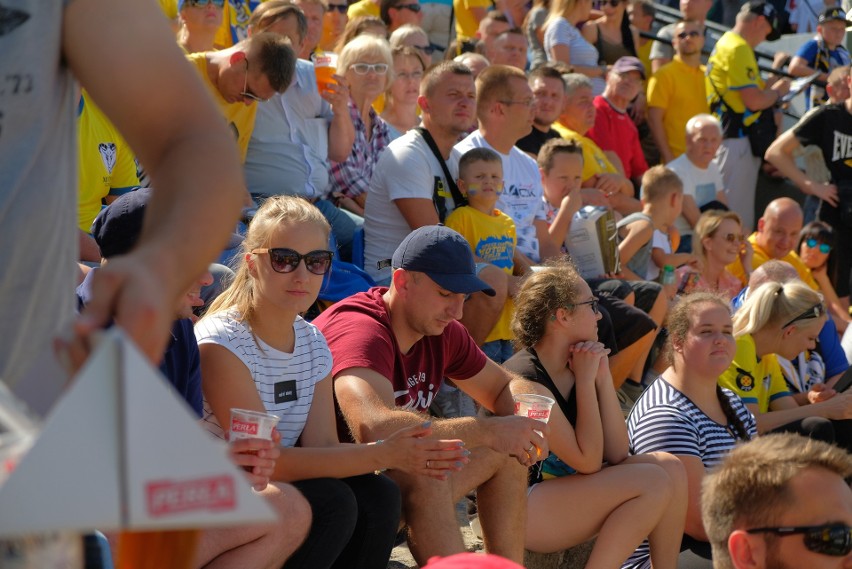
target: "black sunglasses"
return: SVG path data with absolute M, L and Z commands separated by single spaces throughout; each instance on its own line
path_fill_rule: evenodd
M 188 0 L 188 4 L 193 7 L 202 7 L 211 4 L 219 8 L 223 8 L 225 0 Z
M 336 11 L 342 14 L 346 14 L 348 10 L 348 5 L 344 4 L 328 4 L 327 8 L 329 12 L 330 11 Z
M 766 527 L 747 530 L 747 533 L 772 533 L 783 537 L 796 534 L 804 534 L 804 544 L 807 549 L 815 553 L 838 557 L 848 555 L 852 550 L 852 528 L 842 523 L 833 523 L 817 526 L 781 527 Z
M 594 314 L 598 314 L 599 310 L 598 306 L 599 300 L 598 298 L 594 298 L 588 301 L 580 302 L 569 305 L 567 307 L 574 308 L 585 305 L 590 305 L 591 308 Z
M 797 322 L 804 320 L 818 318 L 825 313 L 825 309 L 824 305 L 820 302 L 799 315 L 792 319 L 782 326 L 782 329 L 787 327 Z
M 398 9 L 407 9 L 415 13 L 419 13 L 422 9 L 420 4 L 400 4 L 391 7 Z
M 326 275 L 330 269 L 333 253 L 327 250 L 317 250 L 309 252 L 303 255 L 292 249 L 286 248 L 264 248 L 251 250 L 251 254 L 268 254 L 270 259 L 271 266 L 275 272 L 282 273 L 289 273 L 294 271 L 298 266 L 300 262 L 304 259 L 305 265 L 309 272 L 318 275 Z

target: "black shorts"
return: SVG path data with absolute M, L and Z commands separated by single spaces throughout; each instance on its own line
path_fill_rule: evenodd
M 610 356 L 634 344 L 641 338 L 656 329 L 656 323 L 643 311 L 626 303 L 622 300 L 614 296 L 604 294 L 599 296 L 600 306 L 604 315 L 598 322 L 598 331 L 599 341 L 612 351 Z M 618 322 L 617 329 L 612 323 Z

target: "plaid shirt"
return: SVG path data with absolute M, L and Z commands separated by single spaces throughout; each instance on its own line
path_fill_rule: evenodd
M 355 139 L 351 153 L 345 162 L 331 162 L 330 175 L 330 193 L 339 192 L 348 197 L 353 198 L 367 191 L 374 167 L 381 153 L 390 141 L 390 135 L 387 124 L 384 120 L 380 118 L 372 107 L 369 112 L 372 123 L 372 137 L 368 142 L 366 126 L 361 118 L 360 113 L 350 98 L 349 103 L 350 114 L 355 130 Z

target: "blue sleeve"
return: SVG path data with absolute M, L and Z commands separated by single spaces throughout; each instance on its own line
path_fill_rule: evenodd
M 795 54 L 795 55 L 804 59 L 811 68 L 815 64 L 818 47 L 816 40 L 810 40 L 801 46 Z
M 842 348 L 837 331 L 836 326 L 832 319 L 828 318 L 825 325 L 822 328 L 819 334 L 819 350 L 824 360 L 826 371 L 826 379 L 834 376 L 845 371 L 849 366 L 845 353 Z

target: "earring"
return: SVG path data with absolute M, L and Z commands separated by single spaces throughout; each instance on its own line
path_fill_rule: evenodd
M 550 317 L 550 321 L 556 321 L 557 318 L 555 314 L 551 314 Z

